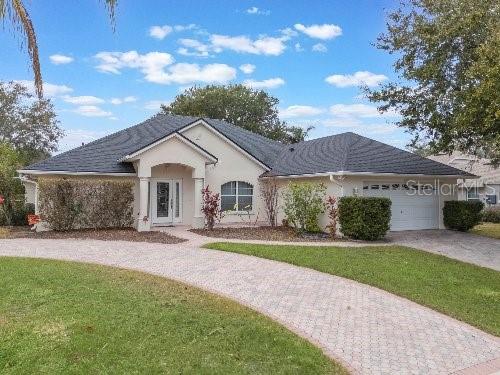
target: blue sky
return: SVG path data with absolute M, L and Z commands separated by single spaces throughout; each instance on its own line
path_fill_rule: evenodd
M 398 5 L 395 1 L 196 1 L 119 1 L 116 18 L 116 32 L 112 32 L 103 3 L 97 0 L 29 2 L 28 7 L 37 32 L 46 94 L 53 99 L 61 125 L 67 132 L 59 146 L 63 151 L 139 122 L 153 115 L 159 108 L 159 103 L 167 103 L 186 87 L 211 83 L 242 83 L 264 89 L 280 99 L 281 117 L 290 123 L 315 126 L 310 138 L 352 131 L 403 148 L 410 137 L 391 123 L 397 119 L 391 115 L 380 116 L 373 105 L 360 96 L 359 84 L 364 83 L 374 86 L 394 78 L 393 57 L 372 47 L 376 37 L 384 30 L 386 13 Z M 0 79 L 32 82 L 32 76 L 26 54 L 19 50 L 19 44 L 8 28 L 0 33 Z

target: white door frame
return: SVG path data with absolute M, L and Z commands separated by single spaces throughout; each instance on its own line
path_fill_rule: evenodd
M 150 211 L 151 223 L 153 226 L 170 225 L 182 222 L 182 180 L 163 178 L 151 178 Z M 169 215 L 165 217 L 157 217 L 157 183 L 169 183 L 168 209 Z M 177 211 L 177 202 L 179 206 Z M 178 187 L 178 195 L 177 192 L 177 185 Z

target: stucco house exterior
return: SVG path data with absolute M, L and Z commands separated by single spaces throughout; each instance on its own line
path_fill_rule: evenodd
M 208 185 L 212 191 L 221 193 L 221 205 L 227 212 L 221 224 L 241 224 L 265 221 L 264 205 L 258 187 L 264 179 L 274 178 L 281 190 L 291 181 L 306 181 L 323 182 L 327 187 L 327 194 L 339 197 L 352 195 L 389 197 L 392 201 L 391 230 L 443 228 L 442 211 L 444 201 L 457 199 L 456 180 L 474 176 L 467 172 L 396 148 L 353 133 L 345 133 L 302 142 L 291 145 L 285 145 L 219 120 L 159 114 L 144 122 L 32 165 L 19 172 L 27 188 L 28 200 L 37 201 L 37 179 L 54 177 L 130 179 L 134 182 L 134 226 L 140 231 L 147 231 L 156 226 L 185 225 L 199 228 L 204 226 L 204 217 L 201 211 L 202 188 Z M 325 214 L 319 223 L 326 227 L 327 219 Z M 284 218 L 280 211 L 279 222 Z
M 480 158 L 458 152 L 454 152 L 451 154 L 440 154 L 428 157 L 431 159 L 465 171 L 480 177 L 476 179 L 466 179 L 458 181 L 458 200 L 482 201 L 486 206 L 493 206 L 500 207 L 500 167 L 494 167 L 488 159 Z

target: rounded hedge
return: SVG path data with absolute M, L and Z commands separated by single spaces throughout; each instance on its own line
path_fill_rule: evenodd
M 449 229 L 461 231 L 468 231 L 481 222 L 482 216 L 482 212 L 484 205 L 482 202 L 478 201 L 470 202 L 472 201 L 445 201 L 443 209 L 443 217 L 444 225 Z
M 341 227 L 341 231 L 344 235 L 355 239 L 366 240 L 376 240 L 382 238 L 390 228 L 391 210 L 391 201 L 389 198 L 367 197 L 341 197 L 339 203 L 339 222 Z

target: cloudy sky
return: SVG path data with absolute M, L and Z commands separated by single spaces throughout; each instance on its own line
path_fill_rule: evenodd
M 168 103 L 181 91 L 193 85 L 240 83 L 266 90 L 280 99 L 280 114 L 283 119 L 294 124 L 315 126 L 310 138 L 352 131 L 403 148 L 410 137 L 392 124 L 396 119 L 393 114 L 380 115 L 374 105 L 364 100 L 358 87 L 362 84 L 374 87 L 393 78 L 392 57 L 373 47 L 374 40 L 384 30 L 386 13 L 397 6 L 397 1 L 237 1 L 141 1 L 121 0 L 117 9 L 116 30 L 113 34 L 101 1 L 96 0 L 31 2 L 28 6 L 37 32 L 46 94 L 53 99 L 61 124 L 67 134 L 59 146 L 62 151 L 135 124 L 155 114 L 161 103 Z M 32 85 L 28 59 L 11 32 L 4 30 L 0 33 L 0 81 L 17 80 Z

